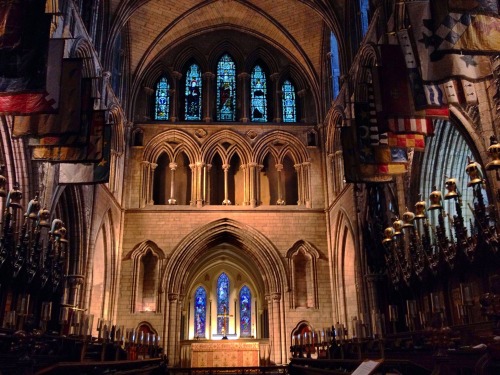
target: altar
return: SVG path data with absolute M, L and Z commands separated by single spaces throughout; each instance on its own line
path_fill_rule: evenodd
M 186 341 L 181 344 L 181 362 L 183 367 L 251 367 L 264 365 L 268 364 L 269 356 L 269 345 L 267 340 L 252 340 L 192 340 Z

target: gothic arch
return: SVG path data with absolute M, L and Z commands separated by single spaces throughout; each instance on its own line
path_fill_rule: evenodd
M 179 130 L 173 129 L 161 133 L 149 141 L 147 145 L 144 147 L 143 160 L 151 163 L 155 163 L 159 156 L 164 152 L 169 156 L 170 160 L 175 160 L 176 156 L 182 152 L 183 152 L 188 156 L 190 163 L 195 163 L 198 159 L 199 151 L 199 147 L 189 134 Z
M 240 135 L 230 130 L 222 130 L 209 137 L 205 143 L 201 146 L 201 159 L 208 163 L 212 160 L 216 153 L 218 152 L 224 162 L 229 162 L 233 155 L 237 153 L 241 160 L 242 164 L 246 164 L 252 160 L 252 151 L 246 139 Z M 227 146 L 224 144 L 230 144 Z
M 135 259 L 145 254 L 149 249 L 160 259 L 166 259 L 165 255 L 163 251 L 155 242 L 150 240 L 146 240 L 138 244 L 130 251 L 126 254 L 123 260 L 130 260 Z
M 94 61 L 93 47 L 88 40 L 83 38 L 78 38 L 74 43 L 70 52 L 71 57 L 81 58 L 83 61 L 83 69 L 82 73 L 83 77 L 90 78 L 100 77 L 101 75 L 98 62 Z
M 109 320 L 113 318 L 117 296 L 116 290 L 118 279 L 118 259 L 112 214 L 109 210 L 102 215 L 102 221 L 96 226 L 97 230 L 95 236 L 92 240 L 91 253 L 88 258 L 86 267 L 87 271 L 86 280 L 86 295 L 87 299 L 86 304 L 88 308 L 95 316 L 99 316 Z M 96 302 L 94 294 L 105 290 L 111 291 L 108 296 L 103 296 Z M 93 324 L 97 324 L 96 319 Z
M 298 140 L 297 137 L 289 133 L 278 130 L 277 131 L 273 131 L 267 134 L 257 141 L 254 147 L 255 152 L 254 157 L 257 163 L 262 164 L 267 154 L 270 153 L 274 156 L 277 162 L 281 163 L 286 154 L 291 155 L 295 164 L 305 163 L 309 161 L 309 156 L 306 148 L 303 143 Z
M 320 254 L 314 246 L 305 240 L 300 240 L 295 243 L 288 251 L 286 256 L 288 260 L 289 268 L 290 272 L 289 277 L 290 277 L 289 284 L 292 289 L 290 305 L 294 308 L 300 307 L 313 308 L 318 308 L 317 267 L 317 262 L 320 258 Z
M 279 69 L 278 64 L 274 56 L 266 49 L 262 48 L 258 48 L 249 54 L 246 58 L 244 67 L 244 71 L 249 73 L 258 62 L 261 61 L 265 64 L 264 69 L 265 67 L 269 74 L 277 73 Z
M 331 253 L 329 257 L 331 261 L 332 289 L 333 293 L 332 298 L 333 306 L 336 306 L 333 312 L 335 318 L 347 327 L 351 319 L 359 313 L 358 309 L 359 291 L 356 286 L 361 284 L 359 272 L 362 272 L 361 268 L 360 253 L 355 249 L 359 249 L 357 238 L 352 223 L 347 212 L 342 209 L 332 221 L 334 223 Z M 349 296 L 349 302 L 346 297 Z
M 230 219 L 225 218 L 210 223 L 195 230 L 181 241 L 173 252 L 169 262 L 162 277 L 162 283 L 164 290 L 172 294 L 186 294 L 186 284 L 188 280 L 190 267 L 209 249 L 221 243 L 229 243 L 243 250 L 248 256 L 252 258 L 262 272 L 266 294 L 277 293 L 281 294 L 288 289 L 287 274 L 281 258 L 275 246 L 263 235 L 248 225 Z
M 345 185 L 344 180 L 344 164 L 341 141 L 341 128 L 344 124 L 345 118 L 342 107 L 336 106 L 330 108 L 330 109 L 325 120 L 326 128 L 326 146 L 327 170 L 328 188 L 333 197 L 339 194 Z
M 222 41 L 212 49 L 211 53 L 208 59 L 208 65 L 210 70 L 216 74 L 217 70 L 217 65 L 221 57 L 226 53 L 232 58 L 235 65 L 236 71 L 236 75 L 242 71 L 244 62 L 244 57 L 242 53 L 238 47 L 227 40 Z
M 193 62 L 197 64 L 200 68 L 202 73 L 208 72 L 208 62 L 205 56 L 197 49 L 192 47 L 188 47 L 179 52 L 174 63 L 173 70 L 179 72 L 183 72 L 186 68 L 188 63 Z
M 166 258 L 164 252 L 153 241 L 147 240 L 136 245 L 123 259 L 133 261 L 132 270 L 132 286 L 130 304 L 133 312 L 142 311 L 161 311 L 160 297 L 161 289 L 159 280 Z M 147 285 L 148 295 L 143 291 Z M 147 264 L 144 264 L 144 260 L 147 260 Z M 147 299 L 147 303 L 144 301 Z

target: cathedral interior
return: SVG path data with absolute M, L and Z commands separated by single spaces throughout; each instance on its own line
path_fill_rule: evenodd
M 439 0 L 14 0 L 0 2 L 0 231 L 0 373 L 64 373 L 40 371 L 59 362 L 131 362 L 161 357 L 173 374 L 176 368 L 274 366 L 284 373 L 302 374 L 325 361 L 338 361 L 349 374 L 363 359 L 409 360 L 420 368 L 399 374 L 491 374 L 500 372 L 500 114 L 500 21 L 498 1 Z

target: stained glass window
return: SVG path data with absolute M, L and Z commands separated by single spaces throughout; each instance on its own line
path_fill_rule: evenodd
M 217 67 L 217 106 L 216 115 L 218 121 L 235 121 L 236 113 L 235 115 L 236 93 L 236 72 L 235 65 L 231 57 L 227 53 L 220 58 Z
M 333 32 L 331 33 L 330 44 L 331 61 L 332 75 L 332 84 L 333 98 L 336 98 L 338 96 L 340 88 L 340 63 L 339 56 L 338 43 L 336 38 Z
M 250 79 L 251 89 L 251 121 L 258 122 L 267 122 L 267 86 L 266 77 L 265 73 L 259 65 L 256 65 L 252 71 Z
M 168 120 L 169 116 L 169 85 L 166 77 L 162 77 L 157 84 L 156 88 L 155 113 L 155 120 Z
M 225 316 L 229 314 L 229 280 L 228 276 L 223 272 L 219 277 L 217 281 L 217 333 L 224 335 L 228 333 L 229 321 L 229 317 Z
M 251 291 L 247 286 L 243 286 L 243 287 L 240 291 L 239 300 L 240 298 L 240 337 L 250 337 L 252 332 L 251 331 Z
M 186 73 L 185 92 L 185 120 L 190 121 L 196 121 L 201 120 L 202 96 L 202 87 L 201 72 L 199 66 L 196 64 L 192 64 L 188 69 Z
M 361 17 L 361 29 L 363 37 L 367 33 L 368 29 L 368 22 L 369 4 L 369 0 L 359 0 L 359 4 Z
M 194 334 L 196 338 L 205 338 L 206 321 L 206 295 L 207 297 L 206 290 L 202 287 L 198 287 L 195 293 L 194 312 Z
M 282 93 L 283 121 L 286 122 L 296 122 L 296 98 L 295 89 L 293 85 L 289 80 L 285 80 L 282 86 Z

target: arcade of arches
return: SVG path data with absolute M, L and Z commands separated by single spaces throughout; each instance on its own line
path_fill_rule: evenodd
M 90 112 L 103 113 L 108 139 L 85 133 L 85 155 L 74 156 L 81 147 L 59 128 L 45 131 L 40 114 L 0 109 L 0 155 L 9 192 L 18 183 L 23 195 L 19 204 L 24 208 L 37 193 L 41 206 L 48 207 L 51 219 L 61 218 L 68 241 L 63 278 L 53 277 L 53 288 L 29 278 L 12 262 L 0 250 L 0 266 L 12 273 L 0 280 L 1 324 L 30 296 L 29 312 L 35 325 L 41 320 L 41 306 L 52 301 L 52 315 L 46 324 L 56 331 L 60 328 L 59 314 L 74 307 L 94 316 L 93 333 L 97 336 L 98 318 L 116 325 L 155 333 L 173 365 L 184 365 L 190 343 L 223 339 L 259 342 L 261 363 L 287 364 L 293 339 L 305 333 L 344 326 L 351 337 L 382 335 L 383 331 L 415 329 L 404 316 L 419 311 L 421 329 L 437 307 L 449 325 L 485 322 L 478 298 L 491 289 L 491 281 L 498 270 L 499 155 L 487 151 L 500 132 L 500 51 L 487 47 L 465 54 L 478 64 L 456 63 L 430 74 L 430 66 L 460 55 L 453 50 L 439 62 L 431 61 L 417 41 L 413 52 L 420 60 L 419 80 L 426 88 L 425 101 L 444 95 L 446 101 L 425 103 L 426 110 L 441 110 L 438 115 L 415 109 L 405 118 L 433 128 L 398 132 L 397 144 L 382 143 L 396 135 L 381 128 L 400 112 L 387 110 L 397 81 L 414 107 L 408 66 L 387 61 L 386 52 L 400 51 L 400 33 L 409 33 L 406 22 L 415 22 L 412 9 L 429 3 L 392 1 L 250 0 L 171 1 L 167 0 L 68 0 L 50 1 L 32 0 L 51 14 L 50 41 L 62 40 L 64 61 L 80 61 L 81 87 L 88 87 L 79 124 Z M 399 224 L 406 211 L 416 211 L 434 190 L 442 195 L 424 215 Z M 0 30 L 0 56 L 10 56 L 7 47 Z M 2 200 L 4 219 L 16 208 Z M 101 149 L 100 159 L 92 159 L 94 146 Z M 21 210 L 12 224 L 22 227 Z M 391 80 L 384 76 L 387 65 L 392 69 Z M 445 197 L 449 187 L 460 194 Z M 12 17 L 1 6 L 0 17 Z M 60 97 L 60 106 L 72 100 Z

